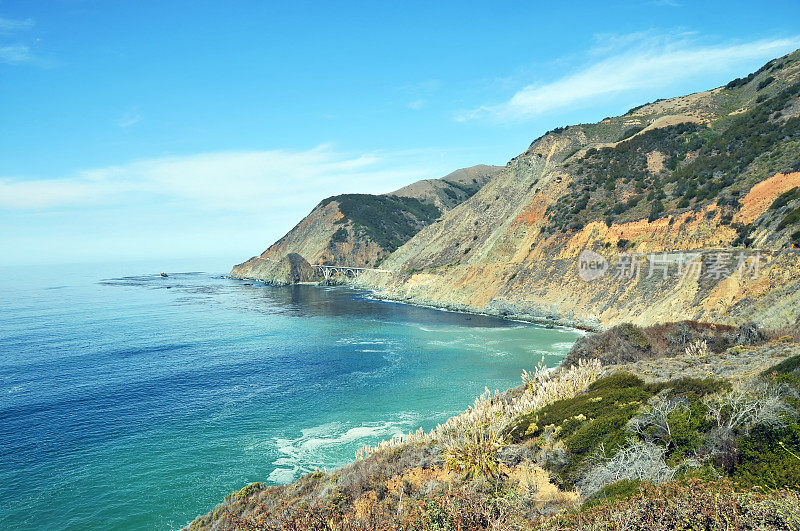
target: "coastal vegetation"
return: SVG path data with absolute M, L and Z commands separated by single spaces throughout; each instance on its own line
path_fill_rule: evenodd
M 794 101 L 800 92 L 800 83 L 797 82 L 734 118 L 708 126 L 690 122 L 644 131 L 642 125 L 626 128 L 616 145 L 598 148 L 589 148 L 581 159 L 570 165 L 574 184 L 563 200 L 549 208 L 548 233 L 580 229 L 591 221 L 624 222 L 644 218 L 653 221 L 667 211 L 674 214 L 715 204 L 732 215 L 745 184 L 752 184 L 752 180 L 741 177 L 748 172 L 763 178 L 773 171 L 791 172 L 800 170 L 800 156 L 796 149 L 785 150 L 787 144 L 794 146 L 800 141 L 800 118 L 787 111 L 787 105 Z M 797 223 L 798 219 L 792 218 L 778 226 L 779 230 Z M 764 85 L 759 84 L 759 91 L 775 80 L 770 76 Z M 653 164 L 654 156 L 658 158 L 658 164 Z

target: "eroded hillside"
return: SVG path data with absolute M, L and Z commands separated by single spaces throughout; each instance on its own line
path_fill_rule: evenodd
M 446 307 L 598 327 L 629 321 L 641 324 L 686 318 L 733 323 L 754 320 L 771 327 L 797 323 L 800 312 L 800 261 L 792 246 L 800 243 L 800 52 L 770 62 L 756 73 L 717 89 L 640 106 L 617 118 L 553 130 L 537 140 L 472 197 L 417 234 L 382 263 L 396 274 L 362 276 L 361 283 L 389 298 Z M 603 275 L 586 282 L 579 273 L 579 256 L 590 257 L 607 268 Z

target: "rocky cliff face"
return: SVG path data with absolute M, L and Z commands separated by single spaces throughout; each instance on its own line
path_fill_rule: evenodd
M 242 271 L 242 275 L 237 278 L 258 279 L 269 279 L 270 284 L 277 286 L 318 281 L 318 275 L 312 266 L 300 255 L 296 253 L 289 253 L 282 257 L 274 259 L 257 257 L 251 258 L 248 262 L 234 266 L 234 271 Z
M 513 160 L 475 195 L 426 228 L 391 255 L 381 267 L 395 271 L 394 275 L 368 274 L 359 281 L 388 298 L 464 310 L 479 311 L 602 328 L 626 321 L 643 324 L 669 320 L 694 319 L 734 323 L 753 320 L 768 326 L 796 325 L 800 314 L 800 262 L 793 246 L 800 242 L 800 102 L 800 52 L 772 61 L 755 74 L 718 89 L 640 106 L 617 118 L 554 130 L 536 140 L 526 152 Z
M 456 171 L 440 179 L 423 180 L 386 195 L 350 194 L 332 197 L 322 201 L 313 211 L 289 232 L 260 255 L 234 267 L 229 275 L 235 278 L 257 279 L 277 284 L 286 283 L 286 275 L 278 265 L 293 252 L 311 264 L 324 264 L 357 267 L 373 267 L 420 230 L 460 203 L 472 196 L 502 167 L 481 165 Z M 317 278 L 313 272 L 302 275 L 303 280 Z

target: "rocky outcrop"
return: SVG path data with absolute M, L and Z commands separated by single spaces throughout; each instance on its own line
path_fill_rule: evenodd
M 234 278 L 264 280 L 273 285 L 284 285 L 317 281 L 319 276 L 307 260 L 297 253 L 290 253 L 278 259 L 255 257 L 244 263 L 234 267 L 230 276 Z

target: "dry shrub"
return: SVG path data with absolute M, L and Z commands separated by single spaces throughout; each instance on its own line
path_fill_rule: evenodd
M 567 529 L 600 530 L 617 529 L 649 531 L 680 529 L 735 529 L 800 530 L 800 497 L 796 491 L 781 490 L 769 492 L 753 491 L 737 492 L 730 481 L 687 480 L 667 483 L 657 486 L 644 484 L 636 495 L 628 499 L 601 502 L 597 505 L 532 519 L 530 514 L 521 511 L 518 503 L 504 498 L 490 498 L 469 489 L 455 489 L 439 492 L 422 499 L 410 497 L 400 506 L 382 503 L 368 495 L 357 511 L 342 511 L 314 503 L 298 506 L 283 505 L 270 511 L 258 511 L 251 516 L 222 515 L 215 522 L 214 529 L 225 530 L 241 529 L 260 530 L 350 530 L 439 529 L 461 530 L 496 529 L 508 530 L 521 529 L 560 530 Z
M 447 468 L 463 475 L 467 480 L 480 476 L 492 478 L 498 474 L 499 462 L 497 458 L 497 453 L 505 444 L 503 438 L 493 429 L 480 426 L 470 430 L 466 433 L 461 434 L 457 437 L 450 435 L 449 439 L 444 443 Z
M 747 434 L 755 426 L 759 424 L 774 427 L 783 426 L 785 415 L 794 413 L 794 409 L 785 402 L 784 397 L 793 391 L 789 387 L 764 382 L 757 382 L 746 385 L 740 385 L 727 392 L 715 394 L 705 398 L 704 402 L 708 410 L 708 415 L 720 430 L 731 433 L 736 432 Z
M 636 362 L 645 359 L 655 359 L 675 357 L 687 354 L 687 346 L 690 350 L 689 354 L 706 354 L 712 352 L 718 353 L 737 345 L 756 345 L 768 340 L 768 335 L 752 323 L 737 327 L 693 321 L 683 321 L 644 327 L 640 327 L 627 323 L 612 328 L 604 332 L 585 336 L 579 339 L 568 354 L 564 361 L 565 366 L 572 366 L 582 359 L 599 359 L 603 365 L 610 365 Z M 699 352 L 693 352 L 699 345 L 705 345 Z
M 663 392 L 649 400 L 647 404 L 641 407 L 637 415 L 629 421 L 627 428 L 647 442 L 660 442 L 666 449 L 672 444 L 674 424 L 674 419 L 669 418 L 674 412 L 689 412 L 689 401 L 683 397 L 669 397 L 667 393 Z
M 650 442 L 630 441 L 627 445 L 619 449 L 612 458 L 607 458 L 603 455 L 598 455 L 598 464 L 588 471 L 580 483 L 583 496 L 590 497 L 604 487 L 621 480 L 639 480 L 657 484 L 673 479 L 676 470 L 669 468 L 665 461 L 666 448 Z
M 579 502 L 580 496 L 577 492 L 560 490 L 551 480 L 549 473 L 538 465 L 527 462 L 510 468 L 502 467 L 502 472 L 514 486 L 514 490 L 521 504 L 527 509 L 541 510 L 545 508 L 552 509 L 573 506 Z
M 785 327 L 773 329 L 765 331 L 766 340 L 780 342 L 800 342 L 800 327 L 795 326 L 793 327 Z
M 698 358 L 705 358 L 709 354 L 708 342 L 704 340 L 698 340 L 693 343 L 691 343 L 685 347 L 685 354 L 688 356 Z
M 428 469 L 417 467 L 408 470 L 404 473 L 393 477 L 388 480 L 386 484 L 388 491 L 394 495 L 399 497 L 401 491 L 407 490 L 418 491 L 422 493 L 435 491 L 439 487 L 443 488 L 452 485 L 456 483 L 456 477 L 452 472 L 444 468 L 436 467 Z
M 687 480 L 662 484 L 661 486 L 645 485 L 638 494 L 629 499 L 604 502 L 589 508 L 537 521 L 533 527 L 543 530 L 570 529 L 599 530 L 617 529 L 651 531 L 682 529 L 741 529 L 800 530 L 800 497 L 796 491 L 781 490 L 768 493 L 755 491 L 737 492 L 731 482 L 726 480 L 707 482 L 700 480 Z

